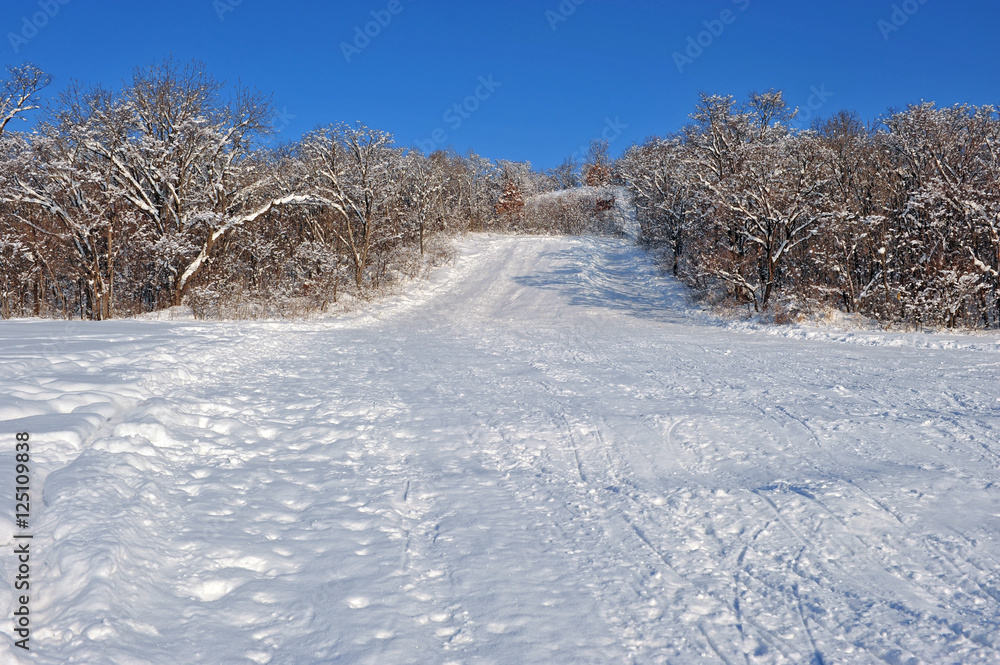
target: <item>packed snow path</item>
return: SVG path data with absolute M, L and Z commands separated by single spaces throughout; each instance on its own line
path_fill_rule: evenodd
M 733 329 L 693 310 L 627 241 L 585 238 L 474 238 L 464 243 L 462 258 L 405 298 L 332 323 L 270 324 L 9 322 L 0 324 L 2 468 L 11 468 L 13 431 L 31 431 L 35 469 L 32 657 L 11 646 L 11 621 L 3 623 L 0 661 L 51 664 L 568 663 L 1000 663 L 1000 346 L 995 337 L 786 333 Z M 3 522 L 0 611 L 12 615 L 12 524 Z

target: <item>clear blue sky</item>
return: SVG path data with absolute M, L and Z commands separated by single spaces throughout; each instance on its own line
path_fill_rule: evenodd
M 699 91 L 730 93 L 742 98 L 751 90 L 782 89 L 793 106 L 816 105 L 822 117 L 846 107 L 871 120 L 890 108 L 930 99 L 939 103 L 1000 104 L 1000 4 L 994 0 L 732 0 L 691 1 L 509 0 L 502 2 L 408 0 L 3 0 L 0 4 L 0 49 L 4 66 L 31 61 L 55 76 L 54 92 L 73 79 L 118 87 L 136 65 L 150 65 L 172 54 L 178 60 L 202 59 L 216 78 L 249 84 L 273 95 L 274 106 L 284 113 L 281 136 L 293 140 L 316 125 L 358 120 L 393 133 L 400 144 L 474 149 L 486 157 L 530 161 L 538 168 L 550 168 L 606 131 L 615 155 L 644 137 L 678 131 L 688 120 Z M 357 32 L 380 16 L 386 26 L 368 25 L 371 42 L 345 56 L 343 44 L 354 45 Z M 678 66 L 674 53 L 696 56 Z M 702 52 L 690 45 L 689 38 L 703 43 Z

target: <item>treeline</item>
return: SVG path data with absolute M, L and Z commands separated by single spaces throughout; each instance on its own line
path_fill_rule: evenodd
M 32 65 L 10 69 L 0 84 L 0 317 L 35 316 L 100 319 L 135 315 L 186 303 L 201 317 L 284 316 L 324 310 L 344 297 L 360 299 L 449 256 L 448 235 L 468 231 L 568 233 L 619 233 L 621 205 L 612 186 L 626 186 L 633 195 L 644 244 L 664 254 L 672 271 L 710 300 L 735 304 L 780 320 L 831 308 L 872 317 L 887 325 L 997 327 L 1000 323 L 1000 121 L 993 107 L 918 105 L 889 114 L 873 127 L 844 111 L 804 132 L 792 128 L 794 114 L 778 91 L 751 95 L 743 105 L 728 96 L 702 95 L 689 126 L 676 135 L 648 140 L 612 163 L 606 142 L 594 142 L 583 166 L 569 161 L 547 173 L 536 172 L 531 165 L 442 151 L 428 155 L 395 145 L 390 134 L 358 124 L 322 127 L 280 148 L 263 147 L 275 112 L 261 92 L 223 86 L 196 64 L 165 63 L 140 69 L 118 90 L 72 86 L 43 108 L 38 98 L 51 79 Z M 42 114 L 32 132 L 11 132 L 10 123 L 31 111 Z
M 617 174 L 635 194 L 644 243 L 663 252 L 672 270 L 707 297 L 741 305 L 754 312 L 768 312 L 780 319 L 831 308 L 872 317 L 886 325 L 987 328 L 1000 326 L 1000 121 L 994 107 L 916 105 L 890 113 L 875 126 L 867 126 L 854 114 L 842 112 L 804 132 L 790 128 L 795 115 L 778 91 L 753 95 L 742 105 L 731 97 L 702 95 L 689 127 L 673 137 L 652 139 L 629 150 L 617 163 Z
M 602 225 L 607 214 L 598 209 L 601 189 L 560 204 L 545 201 L 539 194 L 579 184 L 574 165 L 539 174 L 529 165 L 444 152 L 429 155 L 395 146 L 390 134 L 358 124 L 323 127 L 280 149 L 261 147 L 275 113 L 265 95 L 252 90 L 226 87 L 207 74 L 198 62 L 183 66 L 169 61 L 137 71 L 119 91 L 73 85 L 44 109 L 37 100 L 50 78 L 31 65 L 9 70 L 0 93 L 0 315 L 106 319 L 187 304 L 204 317 L 277 316 L 323 310 L 346 295 L 360 299 L 448 254 L 443 235 L 470 230 L 568 233 Z M 8 122 L 36 108 L 42 115 L 34 132 L 10 132 Z M 606 151 L 596 150 L 590 169 L 606 185 L 611 171 Z

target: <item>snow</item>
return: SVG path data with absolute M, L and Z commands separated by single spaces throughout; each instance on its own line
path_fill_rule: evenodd
M 0 323 L 0 432 L 30 431 L 33 460 L 32 654 L 13 647 L 11 620 L 0 621 L 0 663 L 395 663 L 1000 663 L 1000 400 L 1000 341 L 996 337 L 829 331 L 727 325 L 685 303 L 681 286 L 657 272 L 627 239 L 472 236 L 462 242 L 460 258 L 405 295 L 334 320 L 292 323 L 208 323 L 185 320 L 82 322 L 12 321 Z M 0 617 L 13 614 L 13 525 L 5 508 L 0 526 Z M 13 468 L 12 444 L 3 446 L 0 466 Z

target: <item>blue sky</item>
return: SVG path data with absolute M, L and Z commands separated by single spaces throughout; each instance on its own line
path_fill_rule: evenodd
M 4 66 L 32 61 L 55 77 L 52 93 L 74 80 L 118 87 L 136 65 L 149 65 L 171 55 L 178 60 L 202 59 L 216 78 L 252 85 L 273 96 L 282 137 L 292 141 L 319 124 L 359 121 L 394 133 L 398 144 L 473 150 L 495 159 L 530 160 L 537 168 L 551 168 L 603 133 L 615 154 L 647 137 L 679 130 L 687 121 L 700 91 L 727 93 L 743 98 L 750 90 L 783 89 L 790 103 L 822 117 L 846 107 L 872 120 L 890 108 L 917 102 L 1000 104 L 1000 4 L 993 0 L 713 0 L 704 2 L 567 0 L 483 2 L 408 0 L 3 0 L 0 10 L 0 50 Z

